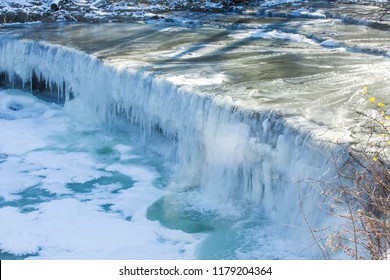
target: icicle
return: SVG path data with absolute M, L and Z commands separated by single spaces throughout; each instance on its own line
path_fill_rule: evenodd
M 296 224 L 302 218 L 300 210 L 297 206 L 297 182 L 305 178 L 321 178 L 319 166 L 324 167 L 328 158 L 312 147 L 310 138 L 288 126 L 283 118 L 272 112 L 259 112 L 237 107 L 230 98 L 220 98 L 186 90 L 171 83 L 140 71 L 126 69 L 118 70 L 85 53 L 68 48 L 29 41 L 20 41 L 8 39 L 0 42 L 0 71 L 14 73 L 25 80 L 25 65 L 41 75 L 51 90 L 52 85 L 56 84 L 59 92 L 66 91 L 68 106 L 72 106 L 71 95 L 96 117 L 114 124 L 117 117 L 121 118 L 122 111 L 130 122 L 140 127 L 144 144 L 155 134 L 160 133 L 169 139 L 173 139 L 176 151 L 177 168 L 176 173 L 181 188 L 197 186 L 206 197 L 216 204 L 228 206 L 240 203 L 262 206 L 269 215 L 285 224 Z M 311 188 L 313 198 L 303 202 L 308 210 L 317 208 L 316 191 Z M 13 58 L 17 56 L 16 50 L 26 54 L 22 63 L 14 63 Z M 318 213 L 316 223 L 321 224 L 325 216 Z

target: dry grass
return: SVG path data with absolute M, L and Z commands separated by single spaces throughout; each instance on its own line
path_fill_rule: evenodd
M 333 155 L 332 159 L 337 173 L 337 182 L 324 193 L 331 198 L 333 208 L 338 209 L 334 213 L 345 220 L 345 224 L 343 230 L 328 237 L 328 249 L 333 250 L 341 250 L 356 259 L 388 259 L 390 255 L 390 158 L 389 154 L 390 148 L 390 116 L 386 109 L 387 105 L 378 101 L 367 92 L 367 87 L 362 92 L 370 104 L 369 108 L 363 112 L 358 112 L 359 116 L 356 120 L 356 125 L 351 135 L 356 141 L 348 146 L 344 155 Z
M 389 164 L 381 160 L 373 161 L 371 157 L 359 152 L 354 151 L 349 153 L 350 159 L 342 165 L 337 165 L 339 183 L 335 187 L 328 189 L 326 194 L 330 197 L 333 204 L 333 208 L 338 208 L 335 212 L 339 217 L 344 218 L 346 222 L 343 230 L 329 237 L 328 246 L 331 250 L 340 249 L 344 250 L 347 254 L 357 259 L 384 259 L 388 258 L 390 246 L 390 171 Z

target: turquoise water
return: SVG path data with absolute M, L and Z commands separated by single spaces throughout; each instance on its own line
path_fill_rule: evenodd
M 148 229 L 148 221 L 145 217 L 132 222 L 133 215 L 141 215 L 162 193 L 161 189 L 165 188 L 167 167 L 162 166 L 162 161 L 153 152 L 147 151 L 139 144 L 139 136 L 133 136 L 131 132 L 113 128 L 91 120 L 87 121 L 77 118 L 76 113 L 54 104 L 47 104 L 25 92 L 10 90 L 0 91 L 1 116 L 0 120 L 2 131 L 1 138 L 0 183 L 1 187 L 0 212 L 1 220 L 0 247 L 2 259 L 45 258 L 56 258 L 58 253 L 64 258 L 90 257 L 95 258 L 137 258 L 137 254 L 133 255 L 131 236 L 135 235 L 140 238 L 139 228 L 145 228 L 146 236 L 142 243 L 149 244 L 153 248 L 159 243 L 158 234 L 150 233 L 157 224 Z M 172 248 L 167 257 L 185 257 L 184 249 Z M 126 234 L 111 245 L 106 242 L 116 236 L 112 232 L 124 230 Z M 96 238 L 92 247 L 83 248 L 83 239 Z M 98 219 L 108 219 L 108 224 L 95 224 Z M 128 252 L 114 253 L 123 246 L 128 248 Z M 45 255 L 46 251 L 55 251 L 53 255 Z M 62 231 L 62 238 L 57 235 L 57 230 Z M 156 256 L 153 249 L 147 254 Z M 75 250 L 67 248 L 66 243 Z M 56 203 L 63 206 L 57 208 Z M 19 109 L 14 108 L 16 103 Z

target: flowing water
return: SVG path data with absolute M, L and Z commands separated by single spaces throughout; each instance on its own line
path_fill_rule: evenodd
M 333 20 L 293 20 L 226 17 L 204 25 L 142 24 L 41 24 L 3 27 L 0 31 L 0 70 L 4 86 L 25 88 L 0 90 L 0 258 L 91 259 L 315 259 L 324 258 L 313 240 L 302 214 L 303 210 L 312 227 L 321 231 L 325 235 L 339 223 L 328 211 L 312 180 L 329 181 L 333 176 L 328 154 L 337 147 L 328 142 L 348 141 L 348 131 L 354 124 L 355 111 L 367 105 L 360 92 L 365 84 L 383 102 L 389 102 L 387 93 L 390 70 L 388 58 L 389 33 L 360 26 L 348 26 Z M 337 251 L 335 257 L 344 257 Z

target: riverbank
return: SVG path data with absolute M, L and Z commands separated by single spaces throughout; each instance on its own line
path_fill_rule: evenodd
M 156 21 L 196 23 L 202 24 L 211 20 L 204 16 L 202 21 L 192 21 L 193 13 L 215 13 L 256 16 L 263 17 L 304 18 L 328 18 L 339 19 L 351 24 L 362 24 L 379 29 L 389 29 L 390 17 L 387 9 L 388 3 L 375 1 L 330 1 L 318 0 L 312 1 L 292 0 L 261 1 L 257 0 L 239 1 L 221 0 L 223 1 L 195 0 L 190 1 L 182 0 L 171 1 L 161 0 L 127 1 L 113 0 L 18 0 L 6 1 L 2 0 L 0 4 L 0 20 L 1 24 L 19 23 L 69 21 L 86 22 L 115 22 Z

